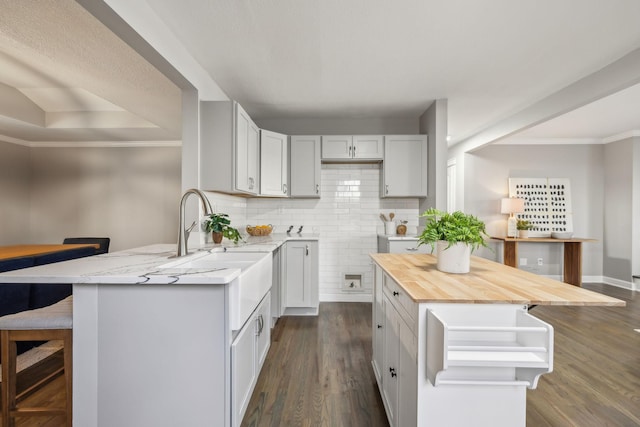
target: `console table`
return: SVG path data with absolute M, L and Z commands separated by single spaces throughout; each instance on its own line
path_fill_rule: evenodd
M 518 243 L 546 243 L 563 244 L 564 259 L 563 268 L 563 282 L 577 286 L 581 286 L 582 272 L 582 242 L 592 242 L 596 241 L 595 239 L 583 238 L 578 238 L 562 239 L 534 237 L 526 238 L 492 237 L 495 240 L 499 240 L 503 242 L 503 261 L 505 265 L 517 268 L 518 247 Z

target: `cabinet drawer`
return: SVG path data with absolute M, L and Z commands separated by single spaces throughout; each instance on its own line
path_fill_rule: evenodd
M 418 306 L 398 284 L 385 273 L 383 281 L 383 289 L 390 301 L 413 331 L 415 334 L 415 322 L 417 318 L 417 314 Z
M 418 240 L 389 240 L 389 253 L 405 253 L 409 254 L 414 253 L 426 253 L 428 254 L 432 252 L 430 245 L 422 245 L 418 246 Z

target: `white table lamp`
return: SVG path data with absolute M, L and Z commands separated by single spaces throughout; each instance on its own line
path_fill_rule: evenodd
M 511 198 L 503 198 L 501 201 L 501 213 L 510 215 L 507 222 L 507 237 L 517 237 L 517 220 L 514 214 L 524 212 L 524 208 L 525 200 L 523 199 L 513 197 Z

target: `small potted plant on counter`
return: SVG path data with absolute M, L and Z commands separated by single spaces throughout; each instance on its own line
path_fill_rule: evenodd
M 471 252 L 481 246 L 488 247 L 484 237 L 489 237 L 485 230 L 485 224 L 474 216 L 458 211 L 449 214 L 431 207 L 421 215 L 426 218 L 426 224 L 424 230 L 418 239 L 418 245 L 427 244 L 431 245 L 432 251 L 436 249 L 438 270 L 450 273 L 469 273 Z
M 212 213 L 205 221 L 205 227 L 207 232 L 211 232 L 214 243 L 219 244 L 224 237 L 232 241 L 237 244 L 241 237 L 239 231 L 235 228 L 230 226 L 231 221 L 228 214 L 220 213 L 222 214 Z
M 529 229 L 530 231 L 533 226 L 528 220 L 518 219 L 517 218 L 517 222 L 516 226 L 518 231 L 518 237 L 521 238 L 528 238 L 529 236 Z

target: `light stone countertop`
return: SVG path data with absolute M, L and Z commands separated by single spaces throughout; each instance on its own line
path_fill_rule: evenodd
M 176 243 L 171 244 L 157 244 L 99 255 L 0 273 L 0 283 L 62 283 L 85 284 L 133 284 L 137 285 L 152 284 L 228 284 L 241 274 L 240 268 L 210 269 L 182 269 L 162 268 L 161 266 L 175 261 Z M 247 252 L 271 252 L 289 240 L 318 240 L 318 234 L 306 234 L 298 235 L 292 232 L 292 235 L 280 234 L 261 237 L 248 237 L 246 241 L 236 245 L 225 240 L 224 245 L 208 245 L 189 248 L 189 255 L 180 258 L 185 261 L 201 257 L 203 253 L 220 251 Z

